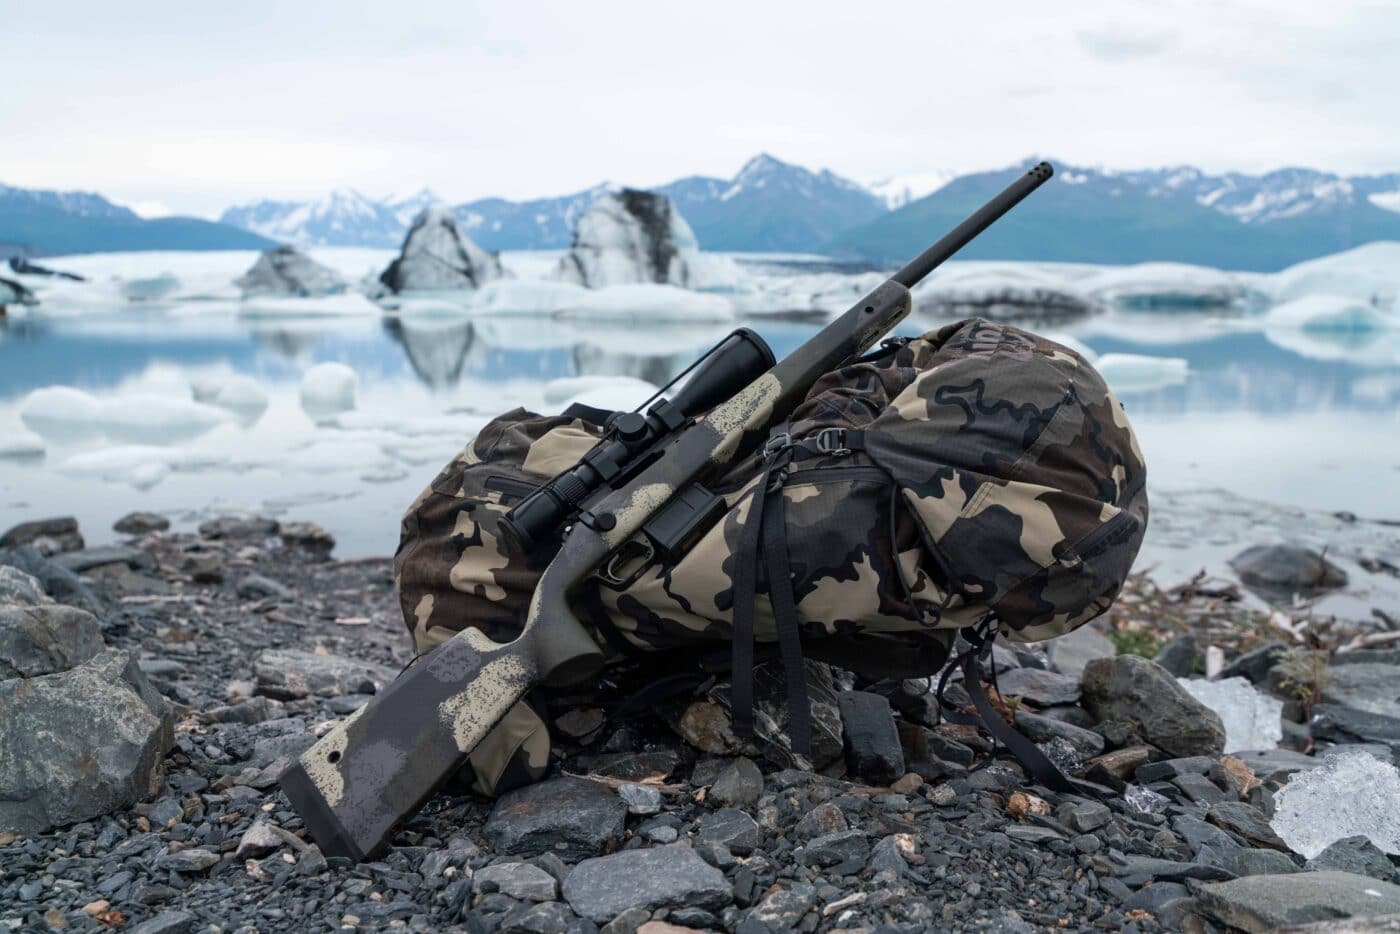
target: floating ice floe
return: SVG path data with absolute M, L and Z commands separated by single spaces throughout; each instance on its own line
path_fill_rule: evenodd
M 606 405 L 590 402 L 584 403 L 614 411 L 626 411 L 632 409 L 655 393 L 658 387 L 647 381 L 631 377 L 590 375 L 555 379 L 547 383 L 543 389 L 543 399 L 546 406 L 564 408 L 576 401 L 580 401 L 585 397 L 604 399 L 610 402 L 631 402 L 625 405 Z
M 1292 850 L 1311 860 L 1333 843 L 1351 836 L 1364 835 L 1383 852 L 1400 855 L 1400 810 L 1395 805 L 1400 799 L 1400 773 L 1396 767 L 1360 750 L 1330 751 L 1319 766 L 1311 770 L 1295 772 L 1275 796 L 1276 808 L 1270 825 Z
M 1220 716 L 1226 735 L 1224 753 L 1276 748 L 1282 738 L 1282 701 L 1259 692 L 1245 677 L 1234 677 L 1216 681 L 1201 679 L 1178 678 L 1178 683 L 1197 700 L 1213 710 Z
M 1400 241 L 1378 241 L 1335 254 L 1296 264 L 1266 278 L 1262 284 L 1276 302 L 1283 302 L 1309 295 L 1321 294 L 1346 297 L 1384 310 L 1400 311 Z
M 355 408 L 358 383 L 358 377 L 354 370 L 344 364 L 331 362 L 318 364 L 310 368 L 303 376 L 300 387 L 300 399 L 303 410 L 314 419 L 324 419 Z
M 13 460 L 26 460 L 42 457 L 46 452 L 46 445 L 43 439 L 27 429 L 11 426 L 0 432 L 0 459 Z
M 217 453 L 148 445 L 124 445 L 73 455 L 59 465 L 59 471 L 67 474 L 129 484 L 138 489 L 147 489 L 156 485 L 173 471 L 192 471 L 220 466 L 227 462 L 227 456 Z
M 1098 359 L 1098 354 L 1090 347 L 1077 338 L 1071 335 L 1057 332 L 1053 332 L 1042 335 L 1047 339 L 1063 346 L 1073 351 L 1091 364 L 1095 363 Z
M 1184 383 L 1189 375 L 1188 361 L 1182 358 L 1164 357 L 1122 353 L 1108 353 L 1098 358 L 1094 365 L 1109 387 L 1116 393 L 1152 391 Z
M 502 280 L 487 284 L 472 296 L 471 307 L 474 312 L 489 314 L 549 314 L 584 303 L 590 293 L 582 286 L 567 282 L 528 280 Z
M 1293 299 L 1270 309 L 1262 320 L 1266 328 L 1291 329 L 1310 331 L 1357 332 L 1384 330 L 1400 324 L 1400 319 L 1362 300 L 1341 295 L 1323 294 L 1312 294 Z
M 695 292 L 669 285 L 651 284 L 617 285 L 586 292 L 557 312 L 562 316 L 595 319 L 623 319 L 645 321 L 728 321 L 735 317 L 735 309 L 731 302 L 720 295 Z
M 55 386 L 32 391 L 20 405 L 20 417 L 30 429 L 47 438 L 61 441 L 102 434 L 115 440 L 151 444 L 162 444 L 195 437 L 230 419 L 229 413 L 213 406 L 153 393 L 129 393 L 110 398 L 99 398 L 73 387 Z
M 1126 308 L 1144 310 L 1199 309 L 1230 307 L 1244 299 L 1246 292 L 1245 283 L 1223 270 L 1178 263 L 1154 262 L 1108 269 L 1080 281 L 1077 286 L 1090 296 Z
M 216 406 L 246 416 L 254 418 L 266 410 L 270 401 L 267 392 L 258 381 L 247 375 L 234 373 L 223 376 L 206 376 L 192 381 L 192 393 L 195 401 Z
M 942 269 L 913 290 L 914 306 L 917 312 L 936 317 L 954 318 L 979 315 L 999 320 L 1055 322 L 1081 317 L 1099 310 L 1098 303 L 1064 280 L 1031 266 L 1023 265 L 979 265 Z
M 757 277 L 750 281 L 748 290 L 734 299 L 742 313 L 754 315 L 777 315 L 812 312 L 837 313 L 843 312 L 885 280 L 885 275 L 871 272 L 852 275 L 836 273 L 810 273 L 792 276 Z
M 261 296 L 245 300 L 239 307 L 240 317 L 253 319 L 266 318 L 309 318 L 378 315 L 382 314 L 381 308 L 359 293 L 344 294 L 312 297 L 293 297 Z

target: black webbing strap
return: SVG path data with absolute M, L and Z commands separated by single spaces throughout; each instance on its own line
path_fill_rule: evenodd
M 576 402 L 569 406 L 560 414 L 564 417 L 579 419 L 599 427 L 604 427 L 608 419 L 616 413 L 611 410 L 604 409 Z
M 779 488 L 766 498 L 762 517 L 764 552 L 770 599 L 775 619 L 780 653 L 788 689 L 789 733 L 794 751 L 805 756 L 811 755 L 812 732 L 806 678 L 800 638 L 800 630 L 792 584 L 792 573 L 786 535 L 785 498 Z
M 970 628 L 960 633 L 971 645 L 944 672 L 938 686 L 937 696 L 942 716 L 950 722 L 980 727 L 1009 750 L 1039 784 L 1058 792 L 1098 795 L 1098 786 L 1070 778 L 1029 739 L 1004 720 L 993 707 L 982 686 L 983 677 L 982 660 L 990 654 L 996 631 L 983 632 Z M 976 713 L 960 711 L 944 700 L 943 693 L 954 665 L 962 668 L 964 689 L 969 693 Z

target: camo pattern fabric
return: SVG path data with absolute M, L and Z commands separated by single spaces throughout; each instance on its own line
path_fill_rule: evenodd
M 1106 610 L 1122 586 L 1145 532 L 1148 513 L 1143 459 L 1122 407 L 1089 363 L 1069 349 L 1020 329 L 975 318 L 928 332 L 895 351 L 841 368 L 820 380 L 788 420 L 798 455 L 781 486 L 792 580 L 805 647 L 856 646 L 859 637 L 914 633 L 950 642 L 954 631 L 995 614 L 1009 639 L 1032 642 L 1068 632 Z M 601 435 L 600 427 L 578 419 L 537 415 L 518 409 L 493 421 L 436 478 L 405 514 L 396 565 L 398 592 L 408 627 L 420 653 L 468 625 L 506 642 L 518 632 L 533 586 L 553 554 L 514 555 L 499 535 L 499 518 L 531 488 L 576 462 Z M 661 649 L 731 638 L 735 557 L 763 465 L 757 453 L 735 464 L 711 485 L 729 509 L 676 563 L 653 565 L 625 590 L 598 589 L 612 626 L 637 649 Z M 827 428 L 863 431 L 864 447 L 847 454 L 813 455 L 811 441 Z M 756 640 L 773 642 L 777 635 L 761 566 L 754 626 Z

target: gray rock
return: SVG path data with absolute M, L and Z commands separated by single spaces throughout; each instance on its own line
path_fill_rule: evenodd
M 606 785 L 584 779 L 567 777 L 544 781 L 509 792 L 498 799 L 482 831 L 497 852 L 506 855 L 532 856 L 551 852 L 565 859 L 576 859 L 600 853 L 609 841 L 621 838 L 628 806 Z
M 1056 819 L 1079 833 L 1088 833 L 1107 824 L 1112 817 L 1112 813 L 1106 805 L 1097 801 L 1079 801 L 1071 800 L 1061 805 L 1056 811 Z
M 55 563 L 75 573 L 80 574 L 91 569 L 119 563 L 134 570 L 152 571 L 156 569 L 155 559 L 148 553 L 135 547 L 124 545 L 105 545 L 65 552 L 52 558 Z
M 854 829 L 827 834 L 811 839 L 802 850 L 801 861 L 807 866 L 830 867 L 846 863 L 852 864 L 852 868 L 857 871 L 864 867 L 870 855 L 870 847 L 866 833 L 862 830 Z
M 1270 598 L 1288 598 L 1295 594 L 1310 595 L 1344 586 L 1348 583 L 1346 573 L 1313 550 L 1301 546 L 1286 544 L 1252 546 L 1231 558 L 1229 564 L 1246 586 Z
M 1050 661 L 1056 671 L 1078 680 L 1088 662 L 1098 658 L 1111 658 L 1117 655 L 1115 645 L 1095 626 L 1091 624 L 1082 626 L 1067 634 L 1050 640 L 1044 644 Z
M 45 540 L 55 543 L 59 553 L 84 548 L 84 542 L 76 519 L 72 517 L 58 517 L 20 523 L 0 535 L 0 548 L 15 548 Z
M 169 706 L 147 681 L 129 652 L 108 649 L 66 672 L 0 682 L 0 781 L 0 829 L 28 833 L 95 817 L 129 806 L 158 792 L 164 781 L 163 756 L 173 743 L 173 718 Z
M 516 899 L 539 902 L 552 901 L 558 897 L 559 883 L 555 877 L 543 869 L 528 863 L 519 862 L 494 864 L 477 870 L 474 876 L 474 885 L 478 893 L 497 891 Z
M 1234 874 L 1222 867 L 1194 862 L 1177 861 L 1129 855 L 1117 870 L 1117 874 L 1129 885 L 1138 885 L 1155 880 L 1181 882 L 1187 879 L 1214 881 L 1230 879 Z
M 1270 875 L 1301 872 L 1302 868 L 1287 854 L 1275 850 L 1252 848 L 1233 848 L 1221 854 L 1219 864 L 1237 876 Z
M 1221 923 L 1250 932 L 1271 932 L 1287 926 L 1348 918 L 1400 913 L 1400 887 L 1365 876 L 1341 872 L 1308 872 L 1304 873 L 1249 876 L 1226 882 L 1203 885 L 1197 891 L 1198 905 L 1204 914 Z
M 600 929 L 600 934 L 634 934 L 642 925 L 647 923 L 651 917 L 651 911 L 638 907 L 625 910 Z
M 1015 715 L 1015 727 L 1033 741 L 1039 743 L 1047 743 L 1059 738 L 1068 743 L 1079 755 L 1086 758 L 1099 755 L 1105 750 L 1105 740 L 1099 733 L 1078 727 L 1064 721 L 1023 710 L 1016 710 Z
M 91 614 L 78 608 L 55 604 L 25 607 L 0 607 L 0 680 L 12 678 L 30 678 L 66 671 L 98 654 L 104 647 L 99 624 Z
M 831 833 L 849 829 L 848 821 L 840 807 L 828 801 L 809 809 L 798 822 L 794 832 L 799 839 L 805 840 Z
M 196 551 L 185 554 L 179 563 L 179 568 L 182 573 L 187 574 L 194 582 L 214 584 L 221 583 L 224 578 L 223 557 L 216 552 Z
M 723 805 L 732 805 L 742 807 L 751 806 L 756 803 L 763 788 L 763 776 L 756 764 L 748 758 L 740 757 L 727 765 L 720 773 L 711 787 L 707 799 Z
M 130 535 L 144 535 L 149 533 L 166 531 L 170 526 L 170 521 L 165 517 L 156 513 L 141 511 L 134 511 L 120 518 L 113 526 L 113 530 L 121 534 Z
M 242 835 L 236 849 L 235 854 L 236 859 L 259 859 L 275 851 L 284 845 L 284 841 L 267 820 L 259 819 Z
M 618 788 L 618 795 L 627 804 L 629 813 L 636 815 L 649 815 L 658 813 L 662 805 L 662 795 L 659 789 L 653 787 L 634 784 L 624 784 Z
M 104 612 L 103 602 L 89 586 L 76 574 L 62 567 L 43 555 L 32 545 L 22 545 L 17 547 L 0 549 L 0 565 L 12 567 L 24 572 L 36 579 L 50 597 L 61 602 L 82 608 L 99 615 Z
M 799 882 L 791 882 L 770 890 L 750 912 L 747 919 L 762 923 L 769 931 L 797 931 L 800 920 L 816 905 L 816 890 L 814 886 Z
M 163 911 L 151 918 L 131 928 L 128 934 L 185 934 L 194 930 L 196 919 L 194 915 L 188 912 L 176 910 Z
M 699 833 L 696 838 L 697 845 L 715 843 L 722 844 L 735 853 L 745 855 L 762 844 L 762 834 L 755 820 L 740 809 L 724 808 L 704 816 L 701 820 Z
M 1319 766 L 1322 760 L 1290 749 L 1280 749 L 1231 752 L 1234 757 L 1241 759 L 1260 780 L 1266 782 L 1273 781 L 1281 784 L 1289 775 L 1299 771 L 1308 771 Z
M 318 845 L 312 844 L 302 850 L 297 862 L 297 874 L 304 876 L 316 876 L 328 869 L 328 862 Z
M 169 828 L 184 818 L 184 811 L 180 802 L 173 797 L 163 797 L 154 803 L 146 815 L 150 823 L 157 828 Z
M 867 867 L 870 872 L 875 873 L 886 871 L 892 872 L 898 877 L 904 875 L 907 869 L 907 863 L 900 848 L 899 842 L 893 834 L 883 838 L 872 847 L 869 861 Z
M 607 923 L 629 909 L 641 908 L 647 910 L 688 907 L 719 911 L 733 900 L 733 888 L 720 871 L 704 862 L 689 848 L 678 844 L 656 848 L 629 850 L 580 862 L 563 883 L 563 896 L 576 913 L 599 924 Z
M 1262 684 L 1266 682 L 1269 669 L 1276 664 L 1287 647 L 1281 642 L 1275 642 L 1238 656 L 1219 673 L 1216 679 L 1221 680 L 1233 677 L 1244 677 L 1254 684 Z
M 11 606 L 34 606 L 53 603 L 52 599 L 45 593 L 42 584 L 36 578 L 24 571 L 7 565 L 0 565 L 0 608 Z
M 397 672 L 390 667 L 343 656 L 288 649 L 267 649 L 260 653 L 253 665 L 259 693 L 281 700 L 294 699 L 312 695 L 325 697 L 361 693 L 374 693 L 395 679 Z
M 1192 756 L 1164 760 L 1143 765 L 1135 771 L 1135 779 L 1142 784 L 1149 784 L 1162 781 L 1168 781 L 1184 775 L 1206 775 L 1218 760 L 1209 756 Z
M 1400 719 L 1400 690 L 1395 689 L 1400 683 L 1400 667 L 1386 664 L 1366 663 L 1353 663 L 1328 668 L 1323 683 L 1323 700 L 1330 704 L 1336 704 L 1366 713 Z
M 1358 835 L 1337 840 L 1315 857 L 1307 861 L 1306 868 L 1310 871 L 1336 871 L 1358 874 L 1393 883 L 1400 881 L 1400 874 L 1387 856 L 1364 835 Z
M 278 582 L 259 574 L 250 573 L 237 584 L 237 595 L 246 599 L 259 599 L 271 597 L 280 600 L 290 600 L 293 595 L 291 589 Z
M 269 518 L 254 516 L 223 516 L 201 523 L 198 527 L 198 534 L 206 539 L 253 540 L 262 540 L 279 533 L 280 525 L 277 521 Z
M 1221 853 L 1239 847 L 1239 843 L 1230 834 L 1216 826 L 1198 818 L 1183 814 L 1173 818 L 1173 828 L 1180 837 L 1185 840 L 1194 855 L 1198 856 L 1203 848 L 1209 846 Z
M 1277 850 L 1286 853 L 1291 852 L 1286 844 L 1274 831 L 1265 817 L 1259 810 L 1246 803 L 1226 801 L 1212 805 L 1208 809 L 1206 819 L 1211 823 L 1238 836 L 1253 845 Z
M 181 873 L 192 873 L 203 872 L 218 863 L 220 859 L 218 854 L 206 848 L 190 848 L 166 853 L 157 858 L 156 864 L 158 868 Z
M 523 906 L 511 912 L 504 918 L 499 929 L 500 934 L 568 934 L 572 931 L 593 930 L 594 926 L 590 925 L 585 929 L 580 926 L 578 917 L 564 904 L 552 901 Z
M 1347 744 L 1368 743 L 1380 743 L 1394 750 L 1400 747 L 1400 718 L 1371 713 L 1336 704 L 1320 704 L 1314 707 L 1311 728 L 1314 737 Z
M 311 297 L 343 293 L 347 287 L 343 278 L 334 270 L 312 259 L 290 245 L 281 245 L 262 252 L 254 265 L 242 276 L 233 283 L 243 290 L 244 297 L 271 295 L 278 296 Z
M 1124 655 L 1092 661 L 1086 666 L 1083 678 L 1084 706 L 1102 721 L 1121 720 L 1130 722 L 1146 740 L 1174 756 L 1218 755 L 1223 751 L 1225 736 L 1223 724 L 1215 712 L 1194 698 L 1163 668 L 1139 656 Z
M 839 694 L 838 701 L 844 733 L 846 760 L 849 771 L 863 780 L 885 786 L 905 774 L 904 756 L 889 701 L 881 695 L 857 691 L 849 691 Z
M 1170 641 L 1159 650 L 1153 661 L 1175 677 L 1188 677 L 1196 673 L 1201 654 L 1195 639 L 1190 635 L 1182 635 Z
M 336 544 L 334 537 L 319 525 L 309 522 L 292 522 L 281 525 L 279 535 L 285 545 L 314 561 L 323 561 L 329 558 Z
M 1018 668 L 998 676 L 997 687 L 1003 696 L 1019 697 L 1040 707 L 1062 704 L 1072 704 L 1079 701 L 1081 692 L 1079 678 L 1053 672 L 1031 668 Z
M 1366 649 L 1347 652 L 1340 652 L 1332 656 L 1330 662 L 1332 666 L 1364 663 L 1400 666 L 1400 648 L 1391 648 L 1387 649 Z
M 1224 801 L 1231 800 L 1233 796 L 1224 791 L 1207 777 L 1203 775 L 1193 774 L 1185 774 L 1172 779 L 1172 783 L 1192 802 L 1207 806 Z

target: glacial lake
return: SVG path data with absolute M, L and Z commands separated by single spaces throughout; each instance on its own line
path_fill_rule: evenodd
M 77 387 L 100 399 L 145 393 L 189 400 L 192 381 L 236 372 L 254 378 L 270 396 L 266 411 L 184 437 L 46 436 L 43 456 L 0 460 L 0 528 L 39 516 L 75 514 L 91 544 L 113 539 L 112 521 L 137 508 L 166 514 L 181 528 L 225 512 L 249 511 L 317 522 L 336 535 L 338 557 L 391 554 L 397 544 L 399 513 L 487 418 L 516 405 L 545 407 L 544 385 L 560 377 L 623 375 L 663 383 L 737 323 L 756 329 L 781 356 L 816 330 L 820 322 L 759 317 L 730 323 L 562 322 L 546 318 L 490 318 L 249 320 L 232 313 L 171 314 L 171 309 L 129 305 L 116 310 L 0 320 L 0 434 L 20 430 L 19 408 L 32 389 L 55 385 Z M 1400 336 L 1395 332 L 1274 335 L 1235 315 L 1112 311 L 1042 331 L 1071 336 L 1099 354 L 1134 354 L 1185 359 L 1185 379 L 1128 373 L 1116 387 L 1147 455 L 1153 509 L 1148 544 L 1138 563 L 1173 583 L 1203 568 L 1223 574 L 1225 559 L 1250 543 L 1288 539 L 1310 542 L 1343 559 L 1369 555 L 1400 563 L 1400 528 L 1374 520 L 1400 521 Z M 300 377 L 313 363 L 343 362 L 358 374 L 358 408 L 337 424 L 313 422 L 299 404 Z M 1368 574 L 1349 562 L 1356 586 L 1345 611 L 1367 616 L 1369 605 L 1400 607 L 1395 578 Z M 168 470 L 133 476 L 128 468 L 154 449 L 164 450 Z M 903 326 L 901 333 L 918 334 L 928 322 Z

